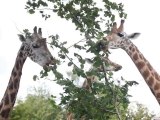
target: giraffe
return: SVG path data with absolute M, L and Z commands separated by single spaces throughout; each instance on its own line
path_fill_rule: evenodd
M 122 68 L 122 66 L 112 61 L 107 57 L 109 56 L 105 57 L 102 57 L 101 55 L 101 59 L 103 62 L 109 64 L 106 66 L 105 64 L 103 65 L 98 66 L 100 67 L 94 68 L 94 67 L 91 69 L 98 69 L 98 72 L 112 71 L 116 71 L 114 72 L 121 70 Z M 97 78 L 98 79 L 97 77 L 93 75 L 94 76 L 87 76 L 86 80 L 83 82 L 82 88 L 84 88 L 89 91 L 91 92 L 91 87 L 92 83 L 97 82 L 98 82 Z M 103 67 L 104 66 L 104 69 Z
M 139 33 L 133 33 L 129 35 L 127 35 L 124 31 L 123 33 L 124 24 L 124 20 L 121 20 L 121 23 L 118 29 L 117 26 L 116 22 L 113 23 L 113 26 L 111 31 L 110 34 L 107 35 L 105 41 L 107 41 L 106 43 L 106 47 L 109 49 L 115 49 L 120 48 L 124 50 L 130 57 L 139 71 L 140 73 L 143 77 L 146 83 L 155 97 L 158 103 L 160 104 L 160 77 L 159 75 L 151 65 L 149 62 L 132 42 L 131 39 L 133 39 L 139 36 L 141 34 Z
M 28 34 L 27 33 L 25 37 L 21 34 L 18 35 L 20 40 L 21 40 L 22 44 L 18 52 L 15 62 L 15 64 L 11 73 L 10 79 L 4 95 L 1 101 L 0 106 L 0 120 L 9 120 L 9 115 L 15 103 L 16 98 L 19 88 L 20 81 L 22 73 L 22 69 L 26 59 L 28 57 L 33 61 L 37 63 L 45 69 L 50 65 L 55 65 L 55 60 L 51 54 L 47 47 L 46 40 L 46 38 L 43 38 L 41 28 L 38 29 L 38 33 L 37 31 L 37 27 L 34 27 L 32 35 Z
M 115 71 L 117 71 L 121 70 L 122 66 L 112 61 L 108 58 L 108 56 L 106 57 L 101 57 L 101 60 L 104 62 L 108 64 L 108 66 L 104 66 L 105 67 L 103 70 L 103 67 L 101 64 L 98 68 L 95 69 L 98 69 L 98 72 Z M 82 85 L 82 88 L 88 90 L 89 92 L 93 92 L 92 91 L 91 87 L 94 82 L 98 82 L 98 78 L 97 77 L 93 75 L 94 76 L 87 76 L 87 78 L 85 80 Z M 74 118 L 74 114 L 72 112 L 68 112 L 66 116 L 67 116 L 67 120 L 75 120 Z M 79 119 L 81 120 L 85 120 L 85 116 L 82 116 L 83 117 Z M 86 61 L 91 62 L 91 64 L 94 63 L 90 60 L 86 59 Z M 92 69 L 94 69 L 93 67 Z M 104 70 L 105 69 L 105 71 Z

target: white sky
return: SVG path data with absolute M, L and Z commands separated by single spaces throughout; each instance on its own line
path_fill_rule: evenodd
M 27 28 L 31 31 L 35 25 L 41 27 L 43 31 L 45 37 L 52 34 L 59 34 L 61 38 L 66 40 L 71 43 L 75 43 L 75 42 L 80 40 L 81 38 L 78 31 L 75 31 L 74 25 L 70 22 L 66 22 L 55 16 L 45 22 L 41 17 L 40 14 L 33 15 L 29 15 L 24 8 L 25 0 L 9 1 L 1 0 L 0 9 L 0 13 L 1 17 L 0 22 L 0 79 L 0 99 L 1 99 L 7 86 L 12 68 L 14 64 L 17 53 L 21 44 L 17 36 L 23 29 Z M 158 37 L 160 33 L 159 31 L 160 23 L 160 15 L 159 13 L 160 9 L 159 4 L 160 6 L 160 0 L 149 0 L 145 1 L 135 0 L 123 0 L 128 17 L 125 23 L 125 31 L 128 33 L 137 32 L 141 32 L 141 36 L 137 39 L 133 41 L 134 43 L 157 71 L 160 71 L 160 49 L 159 44 Z M 156 113 L 160 113 L 160 108 L 154 97 L 151 93 L 145 82 L 138 71 L 134 64 L 129 57 L 123 50 L 118 49 L 111 51 L 110 59 L 115 62 L 123 66 L 122 70 L 114 74 L 114 78 L 119 78 L 122 76 L 127 80 L 136 80 L 140 85 L 131 88 L 130 93 L 133 96 L 130 101 L 137 101 L 147 106 L 150 111 L 154 111 Z M 62 91 L 57 85 L 52 82 L 42 80 L 40 81 L 33 81 L 32 76 L 40 73 L 41 67 L 37 64 L 33 63 L 31 60 L 27 59 L 23 69 L 23 73 L 22 77 L 19 91 L 18 96 L 20 98 L 26 96 L 27 92 L 30 88 L 44 85 L 47 86 L 54 95 L 58 95 L 59 92 Z M 121 21 L 117 18 L 117 22 Z

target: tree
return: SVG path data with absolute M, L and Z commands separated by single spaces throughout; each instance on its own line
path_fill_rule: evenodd
M 122 111 L 126 111 L 129 103 L 128 96 L 128 87 L 137 83 L 133 81 L 128 82 L 123 79 L 115 82 L 112 77 L 113 72 L 108 72 L 104 69 L 100 72 L 96 69 L 85 70 L 86 63 L 85 58 L 87 56 L 83 56 L 84 51 L 88 56 L 92 55 L 91 59 L 93 62 L 93 68 L 97 68 L 101 66 L 104 68 L 108 66 L 108 64 L 102 58 L 108 57 L 109 52 L 106 48 L 104 52 L 105 45 L 100 44 L 100 41 L 103 39 L 104 35 L 110 31 L 110 27 L 114 21 L 116 16 L 118 16 L 125 19 L 127 15 L 124 11 L 122 3 L 117 3 L 110 0 L 104 0 L 100 1 L 92 0 L 68 0 L 64 1 L 60 0 L 45 0 L 47 1 L 39 0 L 29 0 L 26 4 L 26 8 L 30 14 L 34 14 L 35 12 L 39 11 L 43 18 L 48 19 L 54 14 L 64 19 L 71 21 L 81 33 L 81 35 L 85 37 L 85 39 L 79 41 L 73 45 L 68 48 L 66 48 L 67 41 L 61 42 L 59 35 L 52 35 L 48 37 L 52 40 L 50 43 L 51 47 L 58 50 L 58 56 L 57 65 L 41 71 L 40 73 L 40 77 L 43 78 L 48 76 L 48 72 L 54 73 L 53 81 L 55 81 L 64 88 L 64 92 L 61 96 L 61 100 L 60 105 L 64 107 L 68 111 L 74 113 L 74 116 L 77 120 L 83 117 L 86 119 L 117 119 L 121 120 L 125 117 L 125 113 Z M 62 64 L 60 63 L 66 63 L 72 70 L 71 72 L 79 77 L 77 79 L 81 78 L 86 79 L 90 76 L 96 76 L 101 83 L 94 83 L 91 86 L 91 92 L 81 88 L 75 87 L 74 80 L 68 77 L 64 77 L 64 73 L 60 73 L 57 68 Z M 74 55 L 70 55 L 70 50 L 74 51 Z M 34 79 L 38 78 L 38 76 L 34 76 Z M 78 50 L 83 52 L 81 53 L 76 51 Z
M 26 101 L 20 100 L 18 100 L 17 104 L 14 108 L 11 114 L 11 120 L 54 120 L 58 120 L 63 117 L 62 110 L 59 106 L 56 105 L 54 99 L 48 99 L 50 98 L 50 94 L 46 92 L 47 91 L 41 88 L 37 88 L 39 89 L 34 89 L 35 93 L 33 94 L 28 94 L 25 100 Z
M 156 117 L 155 116 L 154 114 L 149 112 L 149 111 L 144 105 L 137 103 L 134 105 L 130 106 L 129 110 L 128 108 L 127 116 L 128 120 L 150 120 L 154 118 L 152 117 Z

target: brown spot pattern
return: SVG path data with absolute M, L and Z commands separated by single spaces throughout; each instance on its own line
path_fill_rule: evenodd
M 135 48 L 132 48 L 132 52 L 135 52 Z
M 154 85 L 154 90 L 156 90 L 160 89 L 160 84 L 156 83 L 155 87 Z
M 17 71 L 19 68 L 19 62 L 17 61 L 15 66 L 16 66 Z
M 17 89 L 19 85 L 19 79 L 15 79 L 14 82 L 15 80 L 14 84 L 14 88 Z
M 138 58 L 138 54 L 136 52 L 133 56 L 133 60 L 137 60 Z
M 14 88 L 14 84 L 15 83 L 11 82 L 9 84 L 9 90 L 12 90 Z
M 132 50 L 132 47 L 130 45 L 129 50 Z
M 9 95 L 7 94 L 5 98 L 5 102 L 4 100 L 6 106 L 7 105 L 9 104 Z
M 2 117 L 4 118 L 8 118 L 10 110 L 10 108 L 8 108 L 4 110 L 1 112 Z
M 152 86 L 154 81 L 154 79 L 151 75 L 151 77 L 149 77 L 149 79 L 147 83 L 148 83 L 148 86 Z
M 13 71 L 12 74 L 13 77 L 16 77 L 17 74 L 16 71 Z
M 137 65 L 138 69 L 142 69 L 145 65 L 145 63 L 141 61 L 137 63 Z
M 149 71 L 147 69 L 143 72 L 142 76 L 143 74 L 144 79 L 148 79 L 147 78 L 149 75 Z
M 16 92 L 14 92 L 10 94 L 11 101 L 12 103 L 15 102 L 16 94 Z
M 156 97 L 157 95 L 157 98 L 160 98 L 160 93 L 157 93 Z M 159 102 L 160 102 L 160 101 L 159 100 Z

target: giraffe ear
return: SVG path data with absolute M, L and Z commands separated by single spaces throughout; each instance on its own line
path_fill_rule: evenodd
M 128 34 L 128 38 L 133 39 L 135 39 L 139 37 L 140 35 L 140 33 L 133 33 L 129 35 Z
M 18 34 L 18 36 L 21 41 L 22 42 L 26 41 L 25 37 L 21 34 Z

